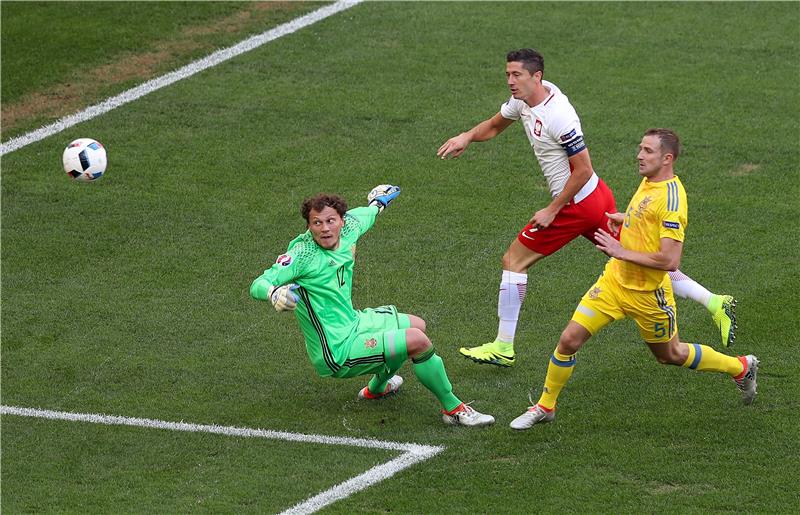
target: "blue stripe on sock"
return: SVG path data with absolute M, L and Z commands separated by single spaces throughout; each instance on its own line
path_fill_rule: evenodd
M 574 355 L 570 357 L 570 359 L 565 361 L 559 360 L 554 356 L 556 355 L 551 355 L 551 362 L 556 365 L 562 367 L 571 367 L 575 365 L 576 361 L 576 359 Z
M 689 368 L 694 370 L 698 366 L 702 356 L 702 349 L 700 345 L 696 344 L 692 344 L 695 349 L 695 356 L 693 361 L 689 367 Z

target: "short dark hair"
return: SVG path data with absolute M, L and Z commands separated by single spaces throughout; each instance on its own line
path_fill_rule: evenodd
M 538 71 L 544 72 L 544 57 L 537 51 L 530 48 L 524 48 L 522 49 L 509 51 L 506 57 L 507 62 L 521 62 L 524 69 L 528 71 L 531 75 Z
M 310 210 L 314 210 L 318 212 L 322 210 L 326 207 L 331 207 L 343 218 L 347 210 L 347 203 L 343 198 L 337 195 L 324 193 L 319 193 L 304 200 L 301 206 L 301 213 L 307 224 L 309 221 Z
M 664 128 L 650 128 L 645 132 L 645 136 L 649 136 L 653 135 L 658 137 L 660 141 L 662 153 L 670 153 L 673 157 L 673 161 L 677 160 L 681 151 L 681 145 L 679 137 L 673 130 Z

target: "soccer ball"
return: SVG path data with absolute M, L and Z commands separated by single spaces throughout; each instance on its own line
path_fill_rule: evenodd
M 94 181 L 102 177 L 106 169 L 107 163 L 106 149 L 98 142 L 89 138 L 81 138 L 73 141 L 66 147 L 63 153 L 63 163 L 64 169 L 68 176 L 76 180 L 86 182 Z

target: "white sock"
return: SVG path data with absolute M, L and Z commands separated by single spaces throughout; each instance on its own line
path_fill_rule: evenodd
M 513 343 L 520 310 L 526 295 L 527 287 L 527 274 L 512 272 L 504 269 L 502 276 L 499 292 L 498 305 L 498 312 L 499 322 L 497 340 L 509 343 Z
M 684 274 L 679 270 L 672 272 L 668 272 L 672 283 L 674 294 L 682 298 L 689 298 L 701 304 L 707 308 L 713 294 L 703 286 Z

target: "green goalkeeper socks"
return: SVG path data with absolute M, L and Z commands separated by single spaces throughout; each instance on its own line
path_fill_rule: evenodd
M 389 380 L 393 377 L 398 370 L 387 370 L 377 373 L 372 377 L 368 383 L 368 391 L 373 394 L 379 394 L 383 393 L 386 389 L 387 384 Z
M 431 348 L 412 359 L 414 373 L 422 384 L 433 393 L 447 411 L 451 411 L 462 403 L 452 392 L 452 386 L 447 376 L 442 359 L 436 354 L 432 345 Z

